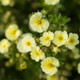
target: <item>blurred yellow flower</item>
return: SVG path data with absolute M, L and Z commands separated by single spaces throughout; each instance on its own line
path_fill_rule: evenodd
M 26 62 L 22 62 L 20 65 L 20 70 L 26 69 L 27 67 L 27 66 Z
M 53 75 L 57 73 L 58 69 L 57 71 L 57 66 L 58 68 L 60 64 L 59 63 L 58 59 L 57 59 L 54 57 L 48 57 L 41 62 L 41 67 L 43 71 L 44 72 L 49 75 Z
M 26 33 L 22 39 L 22 45 L 26 52 L 32 51 L 31 50 L 32 48 L 36 46 L 36 44 L 35 40 L 32 36 L 31 34 L 27 33 L 27 35 Z
M 56 74 L 54 75 L 47 75 L 47 80 L 57 80 L 57 75 Z
M 13 6 L 14 4 L 14 0 L 0 0 L 3 6 Z
M 60 0 L 45 0 L 45 4 L 50 5 L 54 5 L 58 4 Z
M 0 42 L 0 52 L 3 53 L 7 53 L 11 44 L 7 39 L 2 39 Z
M 10 26 L 6 29 L 5 34 L 6 38 L 12 41 L 15 40 L 19 39 L 18 38 L 21 34 L 21 30 L 18 29 L 18 25 L 14 24 L 10 24 L 12 25 L 8 25 Z
M 80 58 L 79 49 L 78 48 L 74 48 L 73 50 L 72 48 L 72 51 L 74 55 L 74 57 L 73 55 L 74 59 L 79 59 Z
M 43 60 L 45 57 L 45 55 L 42 51 L 37 45 L 35 48 L 33 48 L 31 53 L 30 54 L 32 59 L 36 61 L 37 63 L 39 60 Z
M 10 58 L 9 61 L 12 65 L 14 63 L 14 59 L 12 58 Z
M 75 34 L 71 33 L 69 35 L 68 41 L 66 45 L 69 49 L 74 49 L 77 44 L 79 44 L 78 35 L 74 33 Z
M 40 42 L 41 44 L 46 46 L 50 46 L 52 39 L 53 41 L 54 36 L 53 32 L 47 31 L 49 32 L 44 32 L 42 37 L 40 37 Z
M 11 64 L 8 60 L 6 63 L 5 61 L 5 66 L 8 67 L 12 66 L 11 65 Z
M 60 50 L 58 47 L 53 47 L 52 52 L 54 52 L 56 54 L 61 51 Z
M 56 31 L 54 35 L 53 43 L 58 46 L 60 46 L 65 45 L 68 38 L 68 35 L 66 31 L 61 32 L 63 31 Z
M 49 26 L 49 24 L 48 20 L 43 18 L 42 15 L 42 13 L 41 12 L 37 12 L 31 16 L 30 19 L 30 23 L 29 21 L 30 27 L 30 28 L 32 31 L 36 31 L 36 32 L 40 33 L 47 30 Z
M 16 53 L 16 57 L 19 58 L 20 57 L 20 53 Z
M 77 69 L 79 74 L 80 74 L 80 64 L 79 62 Z

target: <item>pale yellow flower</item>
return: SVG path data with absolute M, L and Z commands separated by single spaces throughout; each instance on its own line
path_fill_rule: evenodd
M 26 53 L 26 51 L 22 44 L 22 40 L 21 40 L 17 43 L 17 47 L 18 51 L 22 53 Z
M 37 63 L 39 60 L 43 60 L 45 57 L 45 55 L 41 49 L 37 46 L 34 48 L 33 48 L 31 53 L 30 54 L 32 59 L 36 61 Z
M 79 74 L 80 74 L 80 64 L 79 62 L 77 69 Z
M 45 4 L 50 5 L 54 5 L 58 4 L 60 0 L 45 0 Z
M 35 40 L 32 36 L 32 35 L 28 33 L 27 35 L 26 33 L 22 39 L 22 45 L 24 49 L 26 52 L 30 52 L 32 48 L 36 46 L 36 44 Z
M 47 80 L 57 80 L 57 76 L 58 77 L 55 73 L 55 75 L 47 75 Z
M 13 6 L 14 4 L 14 0 L 0 0 L 3 6 Z
M 7 39 L 2 39 L 0 42 L 0 52 L 3 53 L 7 53 L 11 44 Z
M 68 41 L 66 45 L 69 49 L 74 49 L 77 44 L 79 44 L 78 35 L 76 34 L 70 33 L 69 36 Z
M 54 35 L 53 43 L 58 46 L 60 46 L 65 45 L 68 38 L 68 35 L 66 31 L 61 32 L 63 31 L 56 31 Z
M 48 57 L 41 62 L 41 67 L 43 71 L 44 72 L 49 75 L 53 75 L 57 73 L 58 69 L 57 71 L 57 67 L 59 67 L 59 63 L 58 59 L 57 59 L 53 57 Z
M 17 40 L 21 34 L 21 32 L 18 28 L 18 25 L 14 24 L 10 24 L 12 25 L 8 25 L 10 26 L 6 29 L 5 34 L 5 35 L 7 38 L 8 39 L 12 41 L 15 40 Z
M 37 12 L 31 16 L 30 19 L 29 25 L 30 23 L 30 29 L 33 31 L 40 33 L 47 30 L 49 26 L 49 24 L 48 20 L 43 18 L 42 15 L 42 13 L 41 12 Z
M 74 59 L 79 59 L 80 58 L 79 49 L 77 48 L 76 48 L 72 49 L 72 50 L 74 57 L 73 55 Z
M 58 47 L 57 47 L 53 47 L 52 51 L 56 54 L 61 51 L 60 50 Z
M 52 39 L 53 41 L 54 36 L 53 32 L 47 31 L 49 32 L 44 32 L 42 36 L 41 38 L 40 36 L 40 42 L 41 44 L 46 46 L 50 46 Z

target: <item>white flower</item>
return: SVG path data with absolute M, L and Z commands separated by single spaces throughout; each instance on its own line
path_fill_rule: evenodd
M 26 33 L 22 39 L 22 45 L 26 52 L 30 52 L 32 48 L 36 46 L 36 44 L 35 40 L 32 36 L 32 35 L 28 33 L 27 35 Z
M 79 62 L 77 69 L 79 74 L 80 74 L 80 64 Z
M 3 53 L 7 53 L 11 44 L 10 43 L 7 39 L 2 39 L 0 43 L 0 52 Z
M 33 31 L 40 33 L 47 30 L 49 26 L 49 24 L 48 20 L 43 18 L 42 15 L 42 13 L 41 12 L 37 12 L 31 16 L 29 24 L 30 24 L 30 29 Z
M 68 41 L 66 45 L 69 49 L 74 49 L 77 44 L 79 44 L 78 35 L 76 34 L 70 33 L 69 36 Z
M 7 5 L 12 6 L 14 5 L 14 0 L 1 0 L 2 5 L 5 6 L 9 6 Z
M 40 37 L 40 42 L 41 44 L 46 46 L 50 46 L 52 39 L 53 41 L 54 36 L 53 32 L 47 31 L 49 32 L 44 32 L 42 37 Z
M 53 43 L 58 46 L 61 46 L 66 44 L 68 37 L 68 35 L 66 31 L 60 32 L 62 31 L 56 31 L 54 35 Z
M 22 44 L 22 40 L 20 40 L 17 44 L 17 50 L 18 48 L 19 52 L 24 53 L 26 53 L 26 51 L 23 46 Z
M 42 50 L 37 46 L 34 48 L 33 48 L 31 53 L 30 54 L 32 59 L 36 61 L 37 63 L 39 60 L 43 60 L 45 57 L 45 56 Z
M 57 75 L 56 74 L 54 75 L 47 75 L 47 80 L 57 80 Z
M 54 5 L 58 4 L 60 0 L 45 0 L 45 4 L 50 5 Z
M 80 58 L 79 49 L 78 48 L 74 48 L 73 50 L 72 48 L 72 51 L 74 55 L 74 59 L 79 59 Z
M 8 25 L 10 26 L 6 29 L 5 34 L 5 35 L 7 38 L 8 39 L 12 41 L 18 39 L 18 38 L 21 34 L 21 32 L 18 28 L 18 25 L 14 24 L 10 24 L 12 25 Z
M 41 67 L 43 71 L 44 72 L 49 75 L 53 75 L 57 73 L 58 69 L 57 71 L 57 67 L 59 67 L 59 62 L 56 58 L 52 57 L 48 57 L 41 62 Z

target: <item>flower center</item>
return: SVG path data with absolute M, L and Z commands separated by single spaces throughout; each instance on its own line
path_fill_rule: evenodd
M 74 39 L 70 39 L 69 43 L 70 42 L 72 44 L 74 44 L 75 40 Z
M 47 36 L 45 39 L 46 41 L 50 39 L 50 36 Z
M 40 19 L 38 20 L 36 20 L 36 24 L 39 26 L 43 25 L 42 24 L 42 20 Z
M 26 44 L 27 46 L 31 46 L 31 42 L 29 41 L 27 41 Z
M 15 36 L 16 34 L 16 30 L 11 30 L 11 36 Z
M 58 38 L 60 42 L 63 41 L 64 37 L 63 39 L 63 36 L 59 36 L 59 38 Z
M 48 63 L 48 65 L 47 65 L 49 69 L 52 68 L 53 68 L 53 64 L 52 63 Z
M 36 49 L 35 52 L 36 56 L 39 56 L 39 53 Z
M 2 48 L 6 48 L 6 44 L 5 43 L 2 47 Z

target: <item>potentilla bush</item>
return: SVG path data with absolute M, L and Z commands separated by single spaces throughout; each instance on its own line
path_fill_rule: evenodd
M 59 6 L 56 5 L 59 5 L 60 0 L 44 0 L 44 3 L 42 0 L 34 3 L 34 1 L 23 0 L 23 5 L 26 1 L 28 4 L 28 2 L 32 3 L 31 5 L 33 8 L 33 10 L 25 14 L 25 12 L 24 12 L 20 14 L 19 10 L 17 10 L 16 3 L 19 1 L 15 0 L 1 0 L 0 2 L 2 11 L 0 12 L 2 17 L 1 18 L 1 22 L 0 26 L 1 30 L 0 37 L 0 53 L 1 59 L 0 59 L 3 63 L 2 62 L 1 70 L 3 69 L 4 73 L 3 73 L 5 78 L 1 77 L 2 80 L 4 80 L 7 78 L 7 80 L 70 80 L 70 79 L 72 72 L 77 71 L 78 74 L 80 74 L 80 62 L 79 64 L 80 57 L 78 45 L 79 45 L 79 35 L 70 31 L 70 26 L 67 24 L 70 20 L 71 19 L 66 17 L 57 12 Z M 12 74 L 18 74 L 18 72 L 21 73 L 21 76 L 16 77 Z M 7 71 L 9 74 L 7 74 L 7 76 L 5 74 L 7 69 L 10 69 L 11 69 L 11 72 Z M 79 80 L 79 78 L 78 77 L 74 77 L 76 78 L 72 80 Z M 53 10 L 53 6 L 55 10 L 55 8 L 57 8 L 54 12 L 50 10 Z M 22 11 L 21 7 L 18 8 Z M 31 9 L 31 7 L 28 7 L 27 5 L 27 7 Z M 41 9 L 36 9 L 38 7 Z M 2 76 L 2 72 L 1 71 L 1 76 Z M 27 18 L 26 20 L 26 16 L 28 16 Z M 24 77 L 23 78 L 21 77 L 22 76 Z M 19 3 L 22 5 L 20 2 Z M 54 13 L 56 12 L 57 14 Z M 6 12 L 5 10 L 6 8 Z M 22 75 L 26 75 L 24 76 Z M 60 6 L 61 8 L 61 5 Z M 24 7 L 25 9 L 25 6 Z M 44 8 L 41 8 L 42 7 Z M 33 11 L 34 10 L 36 11 Z M 7 13 L 4 13 L 5 12 Z M 17 15 L 18 14 L 20 15 Z M 29 15 L 26 15 L 27 14 Z

